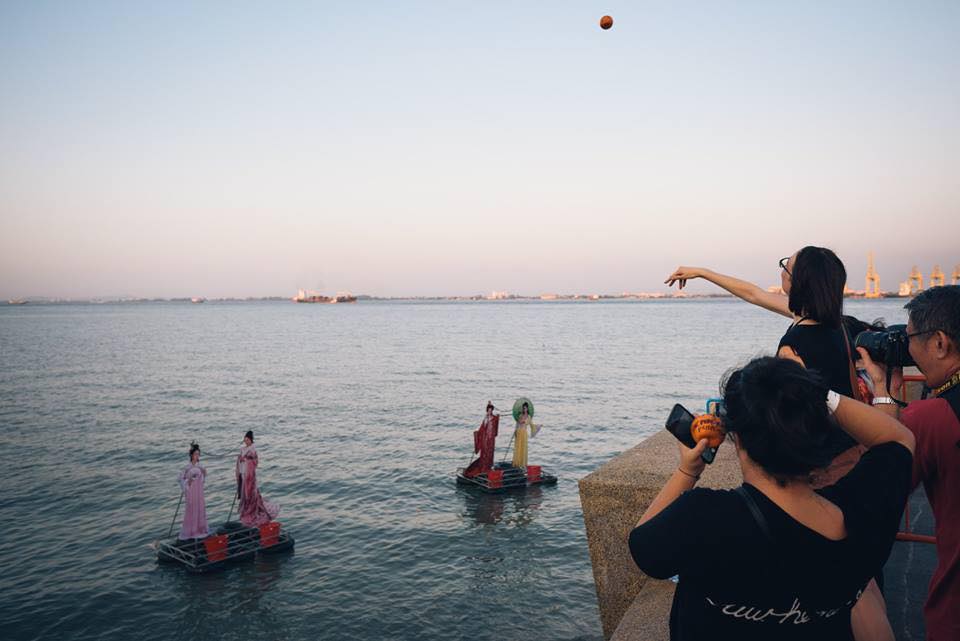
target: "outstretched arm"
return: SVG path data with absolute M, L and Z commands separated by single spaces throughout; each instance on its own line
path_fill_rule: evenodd
M 670 275 L 665 282 L 669 287 L 678 282 L 679 289 L 683 289 L 687 281 L 696 278 L 702 278 L 722 288 L 745 301 L 776 313 L 792 318 L 793 315 L 788 306 L 788 296 L 781 294 L 769 292 L 752 283 L 703 268 L 681 266 Z

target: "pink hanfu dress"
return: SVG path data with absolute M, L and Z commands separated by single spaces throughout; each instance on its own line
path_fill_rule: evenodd
M 205 468 L 192 462 L 182 470 L 179 480 L 185 499 L 184 517 L 178 538 L 183 540 L 207 537 L 209 533 L 205 508 L 204 487 L 206 472 Z
M 262 497 L 256 483 L 256 468 L 258 464 L 258 456 L 253 444 L 249 446 L 243 446 L 237 459 L 236 470 L 240 500 L 240 521 L 247 526 L 257 526 L 266 524 L 273 520 L 279 512 L 279 508 L 276 504 L 265 502 Z

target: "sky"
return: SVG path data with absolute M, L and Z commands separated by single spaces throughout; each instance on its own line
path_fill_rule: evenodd
M 960 3 L 950 0 L 885 1 L 541 2 L 57 2 L 4 0 L 0 10 L 0 298 L 32 297 L 293 295 L 298 288 L 388 296 L 466 295 L 501 290 L 524 294 L 664 291 L 663 279 L 680 264 L 705 266 L 765 285 L 779 284 L 778 259 L 809 243 L 833 248 L 846 263 L 852 287 L 862 289 L 867 253 L 874 250 L 883 290 L 895 290 L 915 263 L 927 274 L 936 262 L 950 275 L 960 256 Z M 616 21 L 608 32 L 597 25 L 604 13 Z M 708 284 L 690 283 L 691 292 L 717 291 Z

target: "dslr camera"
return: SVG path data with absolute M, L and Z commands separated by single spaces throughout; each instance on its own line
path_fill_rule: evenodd
M 880 331 L 864 331 L 857 335 L 855 341 L 856 347 L 864 347 L 872 360 L 890 367 L 904 367 L 916 365 L 908 350 L 909 339 L 906 329 L 906 325 L 900 325 L 892 325 Z

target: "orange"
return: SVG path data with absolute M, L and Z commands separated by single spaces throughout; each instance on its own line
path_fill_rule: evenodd
M 696 443 L 703 439 L 707 439 L 710 447 L 715 448 L 719 446 L 723 441 L 725 437 L 725 431 L 721 419 L 715 415 L 707 414 L 696 416 L 691 425 L 691 435 Z

